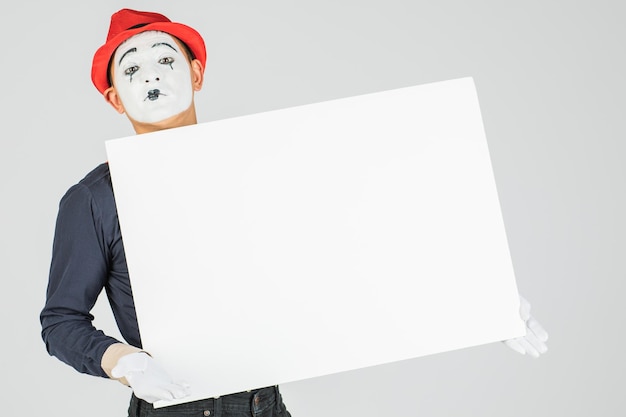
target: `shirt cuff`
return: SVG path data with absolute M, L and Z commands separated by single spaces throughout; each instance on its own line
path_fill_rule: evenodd
M 119 359 L 123 356 L 133 353 L 144 352 L 144 351 L 140 349 L 133 346 L 121 343 L 114 343 L 107 348 L 102 357 L 101 364 L 102 368 L 109 378 L 118 380 L 120 382 L 125 385 L 130 386 L 126 379 L 124 377 L 120 378 L 114 378 L 111 373 L 112 369 L 116 366 Z

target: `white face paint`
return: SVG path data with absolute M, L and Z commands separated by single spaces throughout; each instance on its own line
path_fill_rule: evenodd
M 127 114 L 134 120 L 145 123 L 152 123 L 161 121 L 178 114 L 188 109 L 192 103 L 193 91 L 189 64 L 183 52 L 172 36 L 163 32 L 153 31 L 147 31 L 138 34 L 128 39 L 118 47 L 113 58 L 114 76 L 114 84 Z

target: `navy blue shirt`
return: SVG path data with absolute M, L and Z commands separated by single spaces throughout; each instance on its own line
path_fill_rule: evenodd
M 48 352 L 80 372 L 98 376 L 107 377 L 101 366 L 101 359 L 109 345 L 120 342 L 92 326 L 93 317 L 90 313 L 101 291 L 105 290 L 121 335 L 128 344 L 141 348 L 141 343 L 123 245 L 108 165 L 104 162 L 66 192 L 60 203 L 55 232 L 46 303 L 41 313 L 42 335 Z

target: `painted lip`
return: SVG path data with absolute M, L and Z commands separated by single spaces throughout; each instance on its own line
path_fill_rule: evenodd
M 161 96 L 167 96 L 158 89 L 152 89 L 154 90 L 149 90 L 146 97 L 145 96 L 144 101 L 147 100 L 154 101 L 158 99 L 160 95 Z

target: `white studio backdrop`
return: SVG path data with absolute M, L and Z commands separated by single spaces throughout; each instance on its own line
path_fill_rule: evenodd
M 62 194 L 106 158 L 104 142 L 133 134 L 128 120 L 108 107 L 89 79 L 92 53 L 104 42 L 111 14 L 123 7 L 156 11 L 198 29 L 205 39 L 209 53 L 204 89 L 195 96 L 200 123 L 472 75 L 476 83 L 518 288 L 533 306 L 532 312 L 550 333 L 548 354 L 536 361 L 494 343 L 281 385 L 287 407 L 298 417 L 359 415 L 456 416 L 616 416 L 626 409 L 623 378 L 626 313 L 623 296 L 626 291 L 626 221 L 625 166 L 626 58 L 622 52 L 626 32 L 626 3 L 615 0 L 579 1 L 463 1 L 361 0 L 298 2 L 284 0 L 196 1 L 135 0 L 98 2 L 29 0 L 2 5 L 5 64 L 0 66 L 1 84 L 0 193 L 2 197 L 0 248 L 3 287 L 0 305 L 4 335 L 0 363 L 6 375 L 4 413 L 12 415 L 33 411 L 52 417 L 85 416 L 104 417 L 125 415 L 131 390 L 114 381 L 84 375 L 47 354 L 41 338 L 38 316 L 44 302 L 55 219 Z M 120 337 L 105 296 L 94 307 L 95 325 L 111 335 Z M 221 336 L 208 327 L 205 331 L 214 338 Z M 249 326 L 262 325 L 254 316 Z

